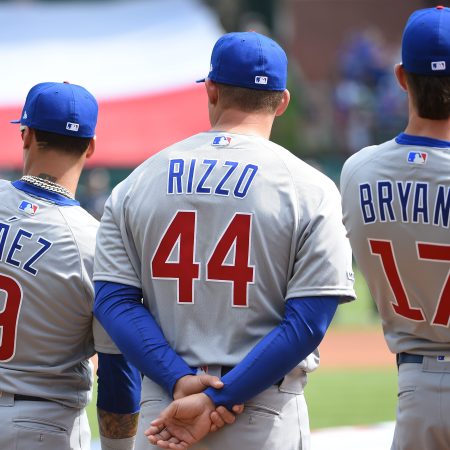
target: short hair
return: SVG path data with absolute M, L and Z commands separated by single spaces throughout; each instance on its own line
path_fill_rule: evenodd
M 420 118 L 435 120 L 444 120 L 450 118 L 450 76 L 438 76 L 414 74 L 405 70 L 406 77 L 409 89 L 419 116 Z
M 92 138 L 87 137 L 75 137 L 34 129 L 36 139 L 39 149 L 44 150 L 52 149 L 77 156 L 81 156 L 87 150 Z
M 274 113 L 280 104 L 283 96 L 283 91 L 273 91 L 252 89 L 229 85 L 220 83 L 216 83 L 221 95 L 220 99 L 221 105 L 225 108 L 233 108 L 238 109 L 244 112 L 265 112 Z

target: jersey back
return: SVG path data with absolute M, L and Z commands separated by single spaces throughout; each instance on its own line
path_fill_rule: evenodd
M 344 166 L 341 178 L 341 190 L 343 205 L 344 220 L 356 260 L 365 276 L 380 313 L 387 342 L 390 349 L 393 353 L 406 352 L 418 354 L 438 355 L 449 351 L 450 287 L 449 275 L 450 251 L 449 215 L 450 211 L 450 149 L 445 142 L 401 134 L 395 139 L 381 145 L 366 148 L 351 157 Z
M 115 190 L 107 203 L 98 236 L 94 280 L 116 281 L 142 288 L 145 303 L 160 325 L 171 346 L 192 366 L 213 365 L 236 365 L 258 341 L 281 322 L 284 311 L 284 302 L 290 298 L 326 295 L 353 298 L 350 249 L 343 229 L 339 192 L 332 181 L 279 146 L 263 138 L 233 134 L 215 134 L 210 132 L 197 135 L 166 149 L 149 159 Z
M 0 328 L 1 332 L 0 351 L 0 370 L 1 390 L 15 394 L 29 395 L 52 399 L 68 406 L 84 407 L 89 399 L 92 382 L 92 372 L 87 359 L 93 355 L 92 310 L 93 294 L 92 275 L 95 238 L 98 222 L 78 205 L 58 205 L 46 199 L 17 188 L 12 183 L 1 180 L 0 185 Z

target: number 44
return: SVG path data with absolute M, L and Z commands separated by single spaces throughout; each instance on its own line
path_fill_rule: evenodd
M 176 280 L 178 285 L 177 303 L 193 303 L 194 293 L 193 295 L 194 280 L 200 280 L 200 264 L 196 262 L 194 256 L 197 233 L 197 211 L 178 211 L 175 215 L 162 237 L 151 261 L 151 274 L 154 279 L 167 279 Z M 250 253 L 252 214 L 236 213 L 218 241 L 206 265 L 206 281 L 212 281 L 231 282 L 233 286 L 232 306 L 239 307 L 248 307 L 248 284 L 254 282 L 254 267 L 249 265 Z M 178 261 L 174 262 L 169 261 L 170 256 L 178 243 Z M 234 264 L 225 264 L 225 260 L 234 246 Z
M 392 303 L 392 307 L 397 314 L 414 321 L 425 321 L 425 317 L 421 308 L 412 307 L 408 298 L 398 270 L 393 248 L 391 241 L 369 239 L 369 244 L 372 254 L 379 256 L 385 273 L 394 295 L 396 303 Z M 450 246 L 431 243 L 417 242 L 417 249 L 419 260 L 437 261 L 440 262 L 450 262 Z M 431 324 L 441 326 L 448 327 L 450 318 L 450 276 L 447 276 L 445 284 L 441 292 L 435 312 Z

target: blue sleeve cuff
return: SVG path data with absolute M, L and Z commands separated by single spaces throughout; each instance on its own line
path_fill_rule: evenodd
M 141 373 L 125 359 L 123 355 L 98 353 L 98 386 L 97 407 L 106 411 L 119 414 L 132 414 L 138 412 L 140 408 L 141 380 Z
M 94 314 L 126 358 L 145 375 L 160 385 L 171 395 L 178 379 L 186 375 L 195 375 L 195 371 L 187 365 L 185 361 L 170 347 L 154 317 L 142 303 L 142 290 L 135 287 L 112 282 L 96 281 L 95 286 L 96 295 L 94 305 Z
M 243 403 L 277 382 L 317 348 L 323 337 L 336 311 L 339 301 L 339 297 L 312 297 L 308 298 L 290 299 L 286 302 L 285 316 L 282 322 L 259 342 L 240 363 L 223 377 L 224 387 L 220 390 L 209 388 L 204 391 L 213 401 L 217 405 L 224 405 L 229 409 L 234 405 Z

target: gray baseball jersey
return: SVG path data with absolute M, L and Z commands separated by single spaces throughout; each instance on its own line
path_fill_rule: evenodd
M 450 212 L 450 147 L 447 142 L 401 134 L 395 139 L 378 146 L 365 148 L 350 158 L 344 165 L 341 180 L 344 220 L 357 262 L 366 278 L 379 310 L 387 343 L 391 351 L 398 354 L 398 405 L 392 450 L 415 450 L 448 448 L 450 441 L 450 377 L 450 346 L 449 342 L 450 294 L 449 274 L 450 250 L 449 216 Z
M 144 303 L 160 325 L 170 345 L 191 366 L 218 365 L 234 366 L 267 334 L 282 321 L 286 298 L 321 296 L 339 296 L 346 300 L 353 299 L 351 253 L 342 222 L 339 192 L 332 181 L 281 147 L 261 137 L 222 133 L 201 133 L 176 144 L 151 157 L 115 188 L 107 203 L 98 235 L 94 279 L 117 282 L 142 288 Z M 307 372 L 316 369 L 318 361 L 317 355 L 312 355 L 301 365 Z
M 400 137 L 378 146 L 367 147 L 354 155 L 345 163 L 341 177 L 341 190 L 344 220 L 356 260 L 366 278 L 381 315 L 385 336 L 390 350 L 395 353 L 406 352 L 424 355 L 450 354 L 449 338 L 450 300 L 449 267 L 450 251 L 449 215 L 450 211 L 450 148 L 433 147 L 433 139 Z
M 1 332 L 0 351 L 0 390 L 7 393 L 46 398 L 70 407 L 83 408 L 90 399 L 92 380 L 92 370 L 88 360 L 94 353 L 92 314 L 93 293 L 92 278 L 93 260 L 98 222 L 79 206 L 59 206 L 41 197 L 32 195 L 16 188 L 12 183 L 0 179 L 0 328 Z M 98 346 L 113 351 L 113 345 L 97 322 L 95 330 Z

